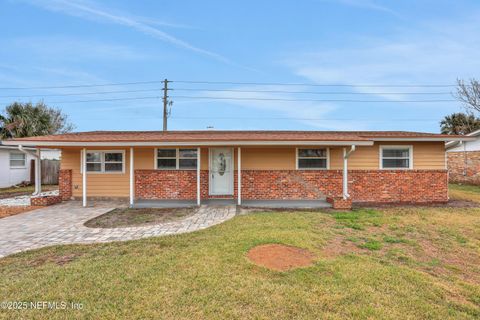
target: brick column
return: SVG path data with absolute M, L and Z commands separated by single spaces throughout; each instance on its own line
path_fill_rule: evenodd
M 72 170 L 70 169 L 63 169 L 59 170 L 59 193 L 62 200 L 70 200 L 72 196 Z

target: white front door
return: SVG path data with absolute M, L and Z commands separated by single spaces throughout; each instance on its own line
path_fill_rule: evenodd
M 210 182 L 209 195 L 233 195 L 233 150 L 230 148 L 210 148 L 209 180 Z

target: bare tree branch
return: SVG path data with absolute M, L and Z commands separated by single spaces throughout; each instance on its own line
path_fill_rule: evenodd
M 465 81 L 457 78 L 457 91 L 454 97 L 460 101 L 466 109 L 468 111 L 473 111 L 480 112 L 480 82 L 473 78 L 468 82 L 470 83 L 465 83 Z

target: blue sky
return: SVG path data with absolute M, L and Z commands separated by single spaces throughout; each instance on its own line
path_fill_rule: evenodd
M 409 130 L 439 132 L 438 123 L 444 115 L 463 110 L 458 102 L 406 103 L 400 101 L 423 100 L 452 100 L 453 87 L 377 87 L 384 84 L 407 85 L 429 84 L 454 85 L 457 78 L 479 77 L 480 27 L 480 3 L 474 0 L 438 1 L 310 0 L 288 1 L 274 0 L 250 1 L 181 1 L 5 0 L 0 2 L 0 102 L 2 107 L 13 101 L 37 101 L 43 98 L 47 104 L 61 108 L 75 125 L 77 131 L 96 130 L 158 130 L 162 128 L 162 108 L 160 83 L 95 87 L 37 89 L 6 89 L 45 86 L 61 86 L 151 81 L 167 78 L 171 81 L 173 106 L 169 126 L 171 130 L 205 129 L 210 126 L 219 129 L 354 130 Z M 178 81 L 206 81 L 256 83 L 271 83 L 271 85 L 237 84 L 208 84 L 186 83 Z M 329 84 L 354 85 L 333 87 L 276 85 L 276 83 Z M 261 99 L 257 100 L 213 100 L 206 97 L 222 98 Z M 94 101 L 82 102 L 77 101 L 142 98 L 137 100 Z M 356 100 L 381 102 L 350 102 L 317 100 Z M 206 91 L 222 89 L 234 91 Z M 366 84 L 375 87 L 360 87 Z

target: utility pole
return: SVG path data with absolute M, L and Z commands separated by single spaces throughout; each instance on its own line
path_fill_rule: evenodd
M 167 127 L 168 109 L 169 102 L 168 99 L 168 82 L 170 82 L 166 79 L 164 79 L 163 98 L 163 131 L 167 131 Z

